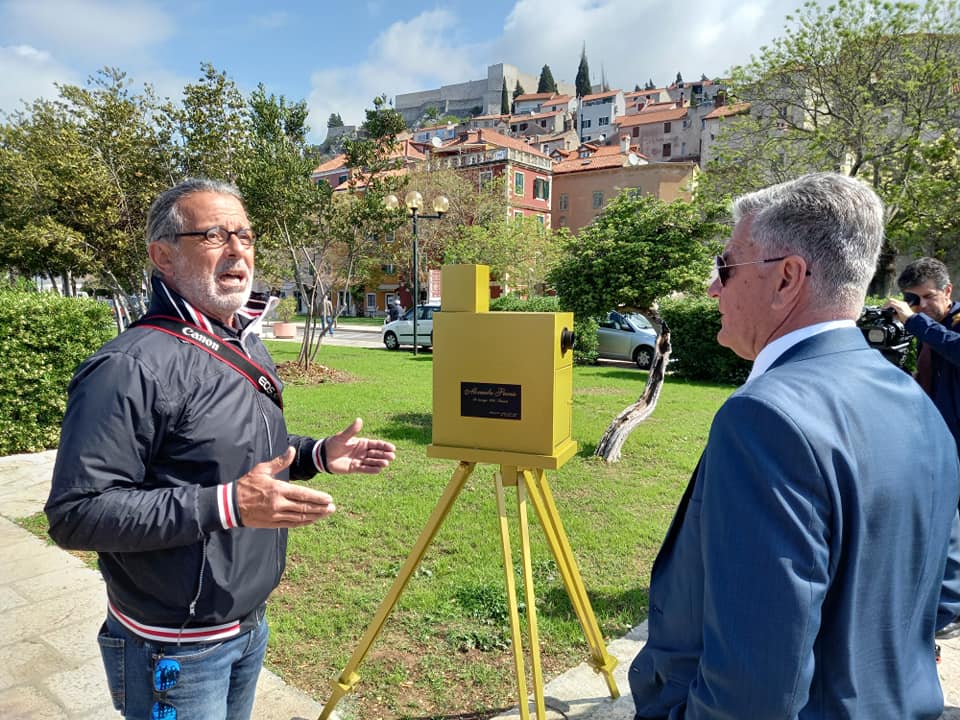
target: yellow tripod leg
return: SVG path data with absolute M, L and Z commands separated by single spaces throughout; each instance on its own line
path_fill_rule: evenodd
M 535 595 L 529 537 L 529 529 L 527 511 L 527 491 L 523 473 L 517 473 L 517 501 L 523 574 L 527 612 L 530 656 L 535 705 L 537 716 L 540 720 L 546 718 L 543 675 L 542 671 Z M 525 702 L 525 698 L 521 698 L 521 702 Z
M 595 671 L 603 674 L 612 698 L 618 698 L 620 693 L 612 673 L 618 661 L 609 655 L 607 650 L 567 537 L 557 510 L 543 468 L 524 472 L 529 496 L 543 528 L 548 544 L 556 561 L 569 598 L 580 623 L 591 652 L 591 664 Z
M 318 720 L 327 720 L 341 698 L 353 689 L 360 678 L 356 671 L 379 634 L 407 584 L 467 480 L 474 470 L 475 463 L 471 462 L 461 461 L 406 560 L 387 595 L 381 603 L 375 615 L 338 679 L 332 683 L 333 692 L 319 716 Z
M 500 471 L 495 474 L 496 497 L 499 519 L 499 526 L 509 610 L 512 641 L 512 647 L 519 700 L 520 720 L 530 720 L 527 694 L 523 647 L 516 594 L 515 578 L 512 565 L 512 557 L 505 499 L 504 480 L 505 475 L 508 482 L 516 482 L 517 467 L 501 466 Z

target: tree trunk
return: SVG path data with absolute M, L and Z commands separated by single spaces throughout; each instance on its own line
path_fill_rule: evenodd
M 626 408 L 617 415 L 605 431 L 593 455 L 603 458 L 606 463 L 619 462 L 623 445 L 635 427 L 651 415 L 656 406 L 665 377 L 665 373 L 671 352 L 670 331 L 667 325 L 659 318 L 648 315 L 652 323 L 660 325 L 660 333 L 646 384 L 643 391 L 637 401 Z

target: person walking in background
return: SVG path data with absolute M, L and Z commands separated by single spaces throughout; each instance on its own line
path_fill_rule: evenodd
M 324 473 L 379 473 L 396 457 L 393 444 L 357 436 L 363 424 L 359 418 L 343 431 L 322 439 L 289 434 L 284 419 L 281 387 L 272 360 L 255 332 L 257 322 L 244 310 L 253 284 L 255 239 L 238 191 L 229 184 L 192 178 L 160 194 L 149 211 L 147 231 L 148 255 L 155 269 L 149 314 L 82 363 L 72 380 L 46 512 L 52 538 L 61 548 L 97 551 L 107 593 L 106 619 L 98 638 L 114 707 L 127 718 L 176 717 L 180 720 L 243 720 L 250 716 L 267 641 L 266 601 L 284 572 L 288 528 L 310 525 L 336 510 L 330 494 L 288 482 Z
M 728 398 L 714 418 L 706 446 L 651 571 L 648 640 L 628 671 L 637 720 L 700 720 L 708 718 L 930 720 L 940 717 L 944 704 L 933 651 L 937 604 L 957 502 L 960 467 L 951 434 L 933 404 L 912 379 L 869 347 L 856 325 L 884 235 L 882 202 L 869 187 L 848 176 L 820 172 L 740 197 L 734 202 L 735 229 L 721 256 L 708 294 L 718 299 L 721 321 L 718 342 L 754 363 L 748 381 Z
M 323 312 L 329 335 L 334 336 L 335 319 L 332 301 L 328 295 L 325 295 L 323 302 Z

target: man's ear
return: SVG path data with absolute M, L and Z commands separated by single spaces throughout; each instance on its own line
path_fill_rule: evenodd
M 170 274 L 173 264 L 173 255 L 177 249 L 171 244 L 160 241 L 155 241 L 148 244 L 148 254 L 152 263 L 162 275 L 166 276 Z
M 773 306 L 793 306 L 806 286 L 807 266 L 805 259 L 798 255 L 790 255 L 783 260 L 780 270 L 781 274 L 780 281 Z

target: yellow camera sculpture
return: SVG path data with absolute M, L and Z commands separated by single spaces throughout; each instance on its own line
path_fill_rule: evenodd
M 433 457 L 555 469 L 575 454 L 578 445 L 572 440 L 573 314 L 536 312 L 489 313 L 489 271 L 486 265 L 451 265 L 442 269 L 443 306 L 434 317 L 433 419 L 433 443 L 426 452 Z
M 489 267 L 481 265 L 447 265 L 441 270 L 442 307 L 433 317 L 433 440 L 426 453 L 432 457 L 459 460 L 458 466 L 410 554 L 338 680 L 318 720 L 326 720 L 339 700 L 359 682 L 358 669 L 478 461 L 501 466 L 494 477 L 521 720 L 529 720 L 525 662 L 504 487 L 515 487 L 534 704 L 537 719 L 546 718 L 527 514 L 528 501 L 534 508 L 590 650 L 592 668 L 604 676 L 612 699 L 620 695 L 612 673 L 617 663 L 607 651 L 544 472 L 561 467 L 578 449 L 572 437 L 573 313 L 489 312 Z

